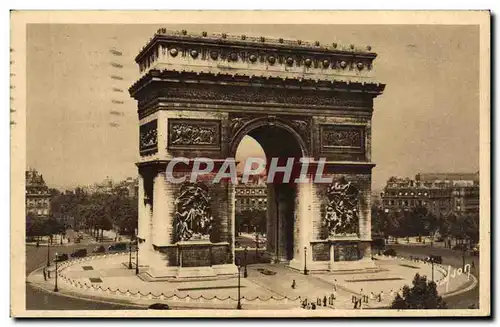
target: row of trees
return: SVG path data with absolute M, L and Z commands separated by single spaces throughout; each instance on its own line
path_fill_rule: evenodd
M 133 235 L 137 226 L 138 213 L 137 198 L 129 196 L 121 190 L 117 188 L 108 193 L 94 193 L 90 194 L 84 191 L 80 188 L 76 188 L 74 191 L 62 193 L 54 189 L 51 190 L 51 218 L 44 220 L 36 219 L 31 216 L 27 216 L 27 236 L 37 236 L 57 234 L 62 232 L 67 227 L 58 222 L 58 217 L 70 217 L 74 224 L 73 228 L 86 230 L 95 237 L 103 237 L 103 231 L 112 229 L 122 234 L 129 235 Z
M 252 209 L 254 210 L 245 210 L 236 213 L 235 219 L 236 229 L 238 232 L 245 231 L 252 232 L 256 230 L 260 233 L 266 233 L 266 228 L 267 214 L 266 210 Z
M 35 239 L 39 240 L 41 236 L 49 236 L 52 242 L 52 235 L 65 234 L 66 226 L 54 218 L 52 217 L 45 219 L 37 219 L 33 214 L 28 214 L 26 218 L 26 235 L 28 238 Z
M 467 240 L 472 243 L 477 243 L 479 240 L 479 214 L 459 214 L 455 213 L 443 214 L 437 216 L 428 211 L 426 207 L 422 206 L 415 207 L 407 211 L 391 211 L 387 213 L 381 208 L 377 206 L 372 206 L 372 228 L 373 232 L 380 235 L 384 235 L 386 239 L 390 236 L 394 237 L 433 236 L 437 234 L 444 238 L 452 238 L 460 242 Z

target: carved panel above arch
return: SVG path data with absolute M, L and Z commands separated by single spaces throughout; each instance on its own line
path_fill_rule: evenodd
M 365 154 L 365 131 L 366 127 L 362 125 L 321 124 L 319 127 L 319 131 L 320 153 L 326 153 Z
M 221 124 L 219 120 L 202 119 L 168 119 L 168 149 L 187 149 L 191 148 L 196 149 L 210 149 L 219 150 L 221 147 Z

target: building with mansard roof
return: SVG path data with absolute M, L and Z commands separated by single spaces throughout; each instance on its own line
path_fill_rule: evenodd
M 479 173 L 422 173 L 416 175 L 415 179 L 392 177 L 388 180 L 383 192 L 381 195 L 382 199 L 382 206 L 386 212 L 408 210 L 417 206 L 424 206 L 431 212 L 436 215 L 452 213 L 469 214 L 479 213 Z
M 26 215 L 30 214 L 34 217 L 39 218 L 48 218 L 50 214 L 50 205 L 51 195 L 48 187 L 43 179 L 43 175 L 34 169 L 30 169 L 25 172 L 26 184 L 26 197 L 25 201 L 26 205 Z

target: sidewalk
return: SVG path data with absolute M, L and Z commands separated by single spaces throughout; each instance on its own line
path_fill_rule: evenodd
M 282 264 L 258 264 L 248 266 L 248 278 L 243 278 L 244 270 L 241 271 L 241 304 L 248 309 L 276 309 L 299 308 L 302 301 L 307 298 L 309 302 L 314 302 L 325 297 L 329 298 L 334 292 L 336 298 L 333 305 L 316 307 L 319 309 L 353 309 L 352 296 L 368 295 L 368 303 L 363 303 L 364 308 L 388 307 L 396 294 L 405 285 L 410 285 L 416 272 L 430 277 L 432 268 L 430 264 L 381 256 L 377 256 L 375 262 L 379 269 L 372 272 L 329 273 L 304 275 L 300 272 L 293 270 Z M 60 264 L 59 287 L 62 293 L 67 293 L 75 296 L 105 299 L 109 301 L 124 301 L 144 305 L 160 302 L 165 302 L 174 307 L 215 308 L 235 308 L 238 297 L 238 280 L 235 276 L 224 279 L 208 280 L 147 282 L 135 276 L 135 269 L 127 270 L 128 254 L 122 253 L 95 257 L 89 257 L 70 261 Z M 474 282 L 466 281 L 465 274 L 448 279 L 448 294 Z M 43 287 L 53 288 L 54 279 L 44 280 L 40 269 L 28 277 L 29 281 Z M 442 281 L 447 273 L 447 267 L 435 266 L 434 276 L 436 281 Z M 445 282 L 438 287 L 440 293 L 446 293 Z M 291 286 L 295 279 L 295 288 Z

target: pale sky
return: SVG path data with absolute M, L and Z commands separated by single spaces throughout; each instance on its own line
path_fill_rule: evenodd
M 378 56 L 374 63 L 378 80 L 387 84 L 385 92 L 375 100 L 372 133 L 372 161 L 377 165 L 373 170 L 373 187 L 379 190 L 390 176 L 412 176 L 419 172 L 473 172 L 479 170 L 479 28 L 475 26 L 402 25 L 398 26 L 367 25 L 118 25 L 27 25 L 27 165 L 40 171 L 50 187 L 69 188 L 101 181 L 107 176 L 117 180 L 138 175 L 135 164 L 138 160 L 138 122 L 136 101 L 129 97 L 127 88 L 135 82 L 139 71 L 133 59 L 159 27 L 198 33 L 205 31 L 210 33 L 225 32 L 229 34 L 263 36 L 372 46 Z M 262 153 L 251 138 L 241 144 L 238 152 L 242 157 Z M 111 47 L 123 52 L 123 56 L 113 56 L 110 52 Z M 122 69 L 111 66 L 112 62 L 123 65 Z M 118 75 L 122 80 L 111 78 Z M 116 92 L 113 88 L 125 91 Z

